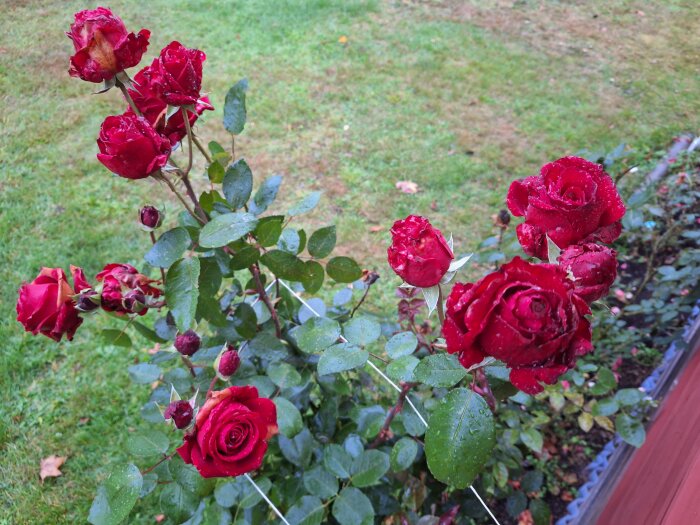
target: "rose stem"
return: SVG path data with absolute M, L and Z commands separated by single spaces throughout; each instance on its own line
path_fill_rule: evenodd
M 158 180 L 162 180 L 178 198 L 183 205 L 190 214 L 192 216 L 201 223 L 205 223 L 191 208 L 187 202 L 177 190 L 170 180 L 161 172 L 157 175 L 158 176 L 154 175 Z
M 180 355 L 183 362 L 187 367 L 191 373 L 192 377 L 196 378 L 196 372 L 193 365 L 189 359 L 189 358 L 184 355 Z
M 210 384 L 208 390 L 206 394 L 206 399 L 209 399 L 211 396 L 211 394 L 216 383 L 218 379 L 218 377 L 219 376 L 215 375 Z
M 192 140 L 193 142 L 205 158 L 210 165 L 213 161 L 213 160 L 207 151 L 199 141 L 196 136 L 192 133 Z
M 262 284 L 260 277 L 260 272 L 256 263 L 248 267 L 253 276 L 259 296 L 270 311 L 271 317 L 275 325 L 276 337 L 281 340 L 282 332 L 280 322 L 277 313 Z
M 440 284 L 438 284 L 438 291 L 437 312 L 441 327 L 444 323 L 445 319 L 444 307 L 443 302 L 443 295 L 442 290 Z
M 165 274 L 164 269 L 160 266 L 160 271 L 163 285 L 165 285 Z M 156 240 L 155 235 L 153 231 L 149 231 L 151 240 L 154 245 L 156 244 Z
M 357 310 L 359 309 L 364 302 L 367 297 L 371 287 L 376 281 L 377 279 L 371 280 L 373 279 L 370 279 L 365 290 L 363 295 L 357 304 L 352 310 L 350 314 L 350 318 L 352 318 Z M 378 278 L 378 274 L 375 273 L 374 276 L 375 274 Z
M 395 417 L 402 409 L 407 396 L 409 392 L 414 385 L 414 383 L 403 383 L 400 394 L 395 404 L 388 413 L 381 430 L 375 439 L 368 448 L 375 448 L 385 441 L 389 434 L 389 429 L 392 422 Z
M 127 88 L 120 80 L 116 79 L 116 84 L 119 88 L 123 94 L 128 104 L 134 113 L 139 117 L 143 116 L 139 109 L 137 107 L 130 94 L 129 93 Z
M 496 399 L 491 389 L 483 368 L 477 368 L 475 371 L 475 375 L 485 395 L 487 404 L 488 404 L 492 412 L 496 412 Z
M 175 451 L 168 455 L 165 455 L 156 463 L 150 467 L 142 471 L 141 470 L 141 475 L 144 475 L 152 471 L 164 462 L 169 460 L 173 458 L 176 453 L 176 451 Z
M 189 120 L 188 111 L 186 107 L 181 107 L 184 123 L 186 129 L 188 141 L 188 163 L 187 167 L 184 172 L 184 177 L 188 175 L 192 167 L 193 163 L 193 146 L 192 133 L 191 126 Z

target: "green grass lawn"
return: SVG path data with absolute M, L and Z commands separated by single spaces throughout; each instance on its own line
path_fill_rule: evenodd
M 258 177 L 283 172 L 290 199 L 312 189 L 325 189 L 325 199 L 307 224 L 338 223 L 341 252 L 350 253 L 384 274 L 384 292 L 394 283 L 383 260 L 390 222 L 411 212 L 430 216 L 443 231 L 454 233 L 458 250 L 468 251 L 490 227 L 490 215 L 502 207 L 508 181 L 535 171 L 543 162 L 584 149 L 607 150 L 624 141 L 637 148 L 663 146 L 675 133 L 699 128 L 700 5 L 692 0 L 579 2 L 515 0 L 462 1 L 264 0 L 234 1 L 156 0 L 148 2 L 113 0 L 108 4 L 134 31 L 147 26 L 153 33 L 149 57 L 174 38 L 207 52 L 204 87 L 220 110 L 227 87 L 243 76 L 249 77 L 249 124 L 236 146 Z M 91 276 L 107 262 L 139 262 L 150 241 L 135 225 L 137 209 L 146 201 L 175 211 L 175 206 L 152 181 L 129 182 L 111 175 L 95 160 L 97 129 L 105 115 L 123 111 L 117 92 L 92 96 L 93 86 L 67 76 L 70 41 L 63 35 L 75 11 L 93 4 L 24 0 L 5 4 L 0 22 L 0 171 L 0 261 L 2 301 L 0 305 L 0 524 L 52 524 L 84 522 L 96 486 L 109 462 L 125 456 L 120 447 L 130 428 L 136 427 L 147 392 L 129 387 L 126 367 L 141 351 L 106 347 L 92 335 L 111 321 L 89 318 L 71 345 L 25 334 L 15 320 L 14 305 L 19 284 L 34 277 L 41 266 L 83 265 Z M 50 454 L 69 456 L 62 477 L 39 483 L 39 460 Z M 217 112 L 198 128 L 202 137 L 228 141 Z M 400 179 L 416 182 L 421 190 L 413 196 L 400 193 L 394 186 Z M 151 524 L 159 509 L 140 507 L 138 520 Z

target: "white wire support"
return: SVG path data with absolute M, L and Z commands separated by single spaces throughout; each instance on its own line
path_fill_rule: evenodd
M 280 279 L 276 280 L 317 317 L 322 317 L 316 310 L 285 282 Z M 373 363 L 368 359 L 367 364 L 374 370 L 397 391 L 401 393 L 401 388 L 397 385 L 387 376 Z M 470 485 L 469 488 L 479 501 L 496 525 L 501 525 L 497 519 L 472 485 Z M 429 426 L 427 422 L 407 395 L 405 398 L 408 403 L 427 429 Z M 344 342 L 349 342 L 341 334 L 340 340 Z
M 286 525 L 290 525 L 290 524 L 279 510 L 267 496 L 260 488 L 252 478 L 247 473 L 243 475 L 253 486 L 274 512 L 282 521 Z

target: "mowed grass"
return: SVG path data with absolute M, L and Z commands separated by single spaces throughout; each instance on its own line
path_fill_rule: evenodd
M 392 277 L 382 259 L 392 221 L 409 213 L 429 215 L 444 232 L 453 232 L 458 251 L 468 251 L 490 227 L 490 216 L 502 206 L 508 181 L 534 172 L 543 162 L 584 149 L 605 151 L 624 141 L 637 148 L 663 146 L 675 133 L 698 129 L 700 5 L 690 0 L 654 2 L 611 0 L 607 2 L 507 1 L 475 2 L 384 2 L 365 0 L 261 1 L 110 1 L 109 5 L 134 31 L 146 26 L 153 32 L 149 58 L 172 39 L 207 51 L 204 84 L 218 110 L 198 127 L 201 137 L 229 143 L 219 120 L 226 88 L 243 76 L 249 77 L 249 124 L 235 146 L 238 154 L 246 156 L 258 179 L 277 171 L 285 175 L 286 202 L 316 188 L 326 191 L 320 209 L 301 222 L 310 228 L 336 221 L 342 250 L 383 273 L 384 304 L 391 304 Z M 94 334 L 119 322 L 97 316 L 87 319 L 73 342 L 59 344 L 25 334 L 15 320 L 16 290 L 22 281 L 32 279 L 42 266 L 82 265 L 92 277 L 106 262 L 123 261 L 139 265 L 150 241 L 135 225 L 137 208 L 145 202 L 167 206 L 172 223 L 176 207 L 153 181 L 130 182 L 111 176 L 95 159 L 95 136 L 104 115 L 123 111 L 117 92 L 92 96 L 93 86 L 67 76 L 70 43 L 64 35 L 76 10 L 95 6 L 81 2 L 7 2 L 0 21 L 0 90 L 2 97 L 0 137 L 0 291 L 0 524 L 84 523 L 95 488 L 109 463 L 126 457 L 121 447 L 130 428 L 140 425 L 139 408 L 148 395 L 145 389 L 130 388 L 126 369 L 147 347 L 142 340 L 131 351 L 103 345 Z M 61 478 L 38 481 L 40 458 L 53 454 L 68 456 Z M 413 196 L 400 193 L 394 186 L 400 179 L 416 182 L 421 190 Z M 159 512 L 156 504 L 139 507 L 139 520 L 149 524 Z

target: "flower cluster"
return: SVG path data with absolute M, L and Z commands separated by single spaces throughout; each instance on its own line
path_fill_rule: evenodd
M 555 260 L 537 264 L 517 257 L 475 283 L 456 283 L 447 299 L 442 331 L 449 353 L 456 354 L 464 367 L 471 368 L 490 356 L 503 362 L 511 369 L 510 382 L 524 392 L 534 394 L 543 390 L 543 384 L 554 384 L 561 375 L 573 366 L 577 357 L 592 351 L 590 323 L 586 316 L 590 314 L 590 303 L 606 295 L 616 276 L 617 261 L 615 251 L 603 244 L 613 242 L 620 234 L 625 207 L 612 180 L 601 166 L 576 157 L 565 157 L 543 167 L 539 175 L 514 181 L 508 192 L 508 207 L 515 216 L 525 216 L 525 221 L 517 227 L 518 238 L 526 254 L 547 261 L 552 243 L 561 249 Z M 388 253 L 390 266 L 410 285 L 423 288 L 438 285 L 448 271 L 453 255 L 443 236 L 425 218 L 410 216 L 402 221 L 397 221 L 391 231 L 393 241 Z

